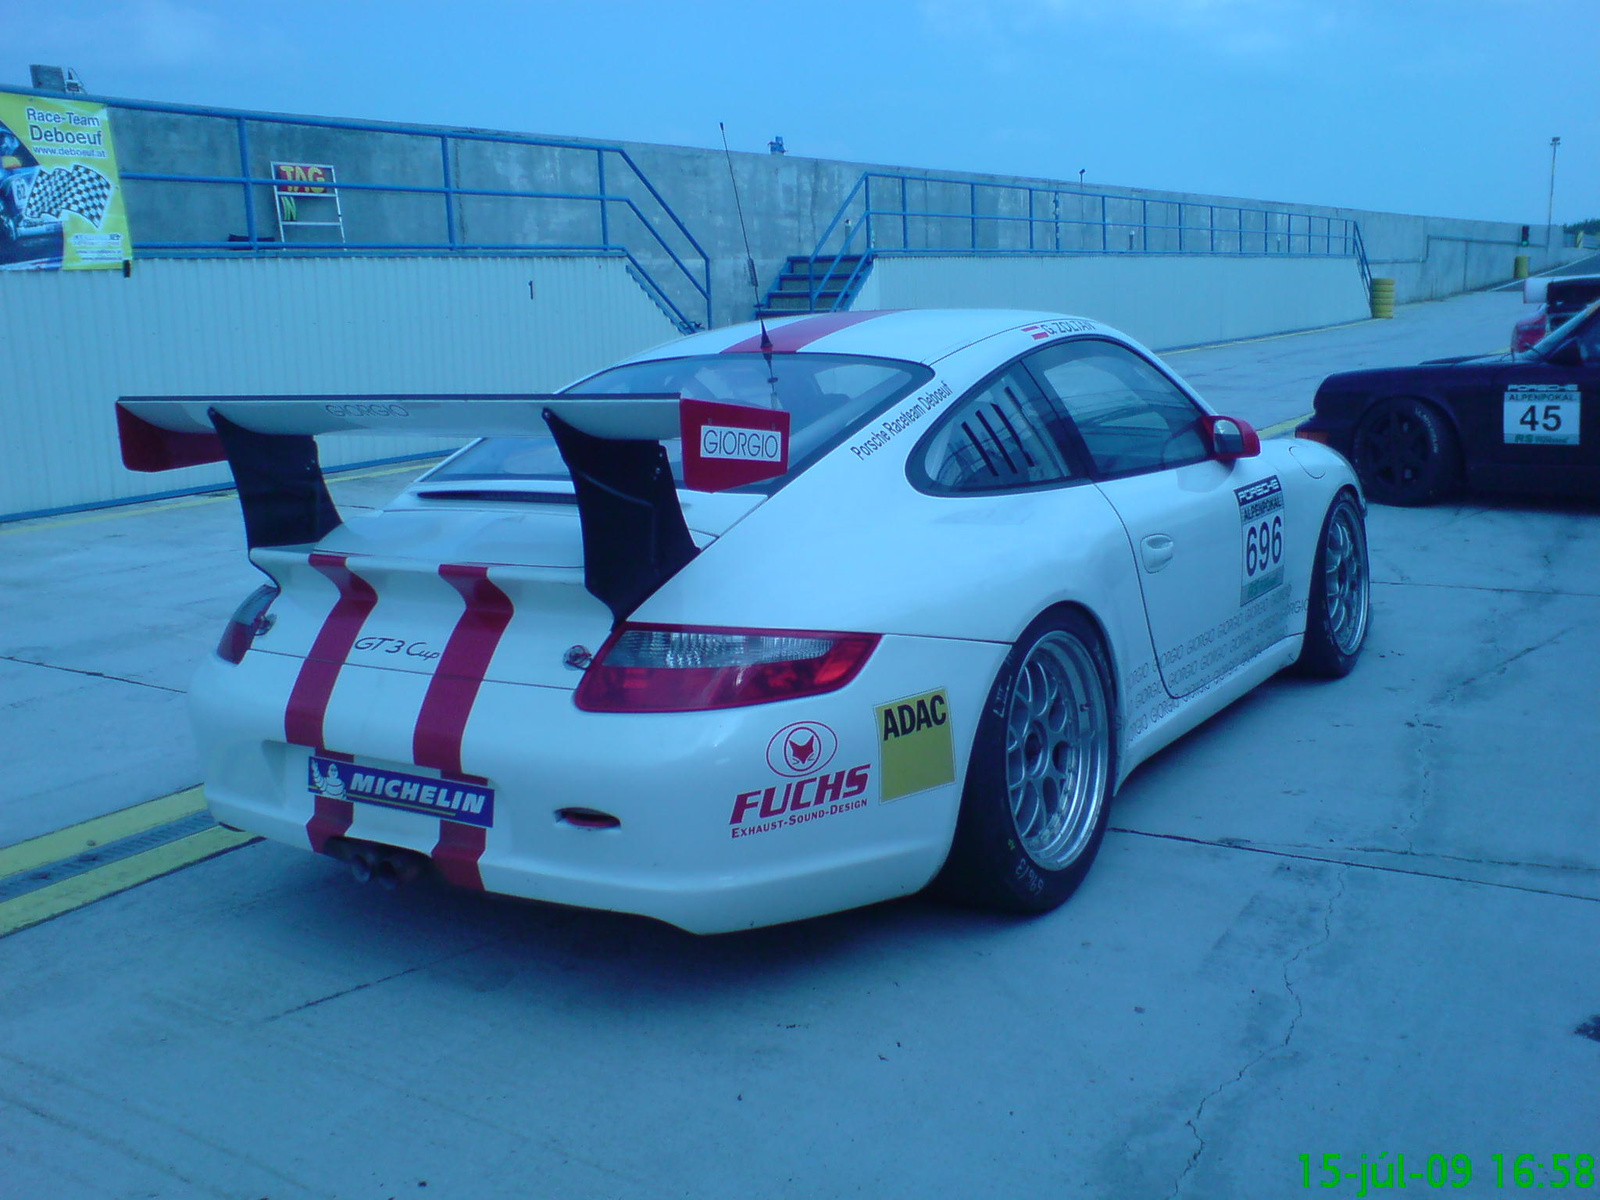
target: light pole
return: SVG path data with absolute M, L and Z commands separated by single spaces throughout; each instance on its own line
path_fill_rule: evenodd
M 1547 210 L 1547 249 L 1549 249 L 1553 235 L 1553 201 L 1555 177 L 1556 154 L 1561 138 L 1552 136 L 1550 143 L 1551 151 L 1551 160 L 1549 194 L 1549 200 Z

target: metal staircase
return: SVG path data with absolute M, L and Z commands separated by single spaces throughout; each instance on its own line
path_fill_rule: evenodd
M 838 256 L 796 255 L 788 257 L 785 267 L 759 309 L 758 316 L 767 317 L 840 310 L 847 308 L 870 268 L 870 255 L 855 254 Z

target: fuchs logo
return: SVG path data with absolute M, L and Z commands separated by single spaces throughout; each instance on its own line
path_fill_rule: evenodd
M 794 777 L 819 773 L 833 759 L 838 747 L 838 740 L 832 729 L 823 724 L 812 722 L 798 722 L 782 728 L 770 741 L 767 751 L 767 760 L 772 770 L 779 774 Z
M 797 825 L 841 813 L 866 809 L 868 802 L 864 795 L 870 783 L 871 767 L 871 763 L 789 781 L 780 787 L 774 784 L 740 793 L 736 796 L 730 816 L 731 836 L 737 838 L 768 832 L 781 827 Z

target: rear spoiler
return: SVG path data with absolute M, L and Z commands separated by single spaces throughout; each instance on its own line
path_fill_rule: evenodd
M 569 394 L 391 395 L 121 397 L 116 406 L 123 463 L 132 471 L 153 472 L 227 461 L 236 483 L 250 547 L 314 544 L 342 523 L 323 477 L 315 439 L 323 434 L 355 432 L 471 437 L 552 435 L 574 483 L 583 537 L 586 587 L 621 619 L 694 557 L 696 550 L 687 529 L 663 441 L 682 437 L 685 487 L 712 492 L 781 475 L 788 469 L 788 412 L 653 394 L 575 397 Z

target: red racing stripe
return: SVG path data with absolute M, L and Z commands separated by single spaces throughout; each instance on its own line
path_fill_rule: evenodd
M 312 566 L 338 586 L 339 598 L 328 615 L 297 675 L 285 713 L 285 740 L 351 762 L 349 755 L 327 753 L 323 745 L 323 721 L 337 676 L 365 620 L 376 603 L 376 593 L 369 583 L 348 569 L 346 556 L 314 553 L 308 558 Z M 354 820 L 353 802 L 317 796 L 313 815 L 306 824 L 306 832 L 312 851 L 323 854 L 330 838 L 344 836 Z
M 789 323 L 770 331 L 771 353 L 793 353 L 828 335 L 843 329 L 900 310 L 871 310 L 859 312 L 838 312 L 823 314 Z M 763 353 L 762 339 L 759 333 L 725 349 L 722 353 Z
M 487 830 L 482 827 L 441 820 L 439 840 L 431 854 L 443 879 L 454 885 L 483 891 L 483 883 L 478 863 L 485 848 Z
M 325 854 L 327 842 L 331 838 L 345 836 L 353 822 L 354 812 L 353 802 L 319 795 L 315 797 L 315 812 L 306 825 L 306 831 L 313 852 Z M 323 756 L 354 763 L 354 756 L 333 752 L 323 751 Z
M 438 769 L 447 777 L 461 777 L 461 743 L 474 700 L 513 611 L 511 599 L 488 579 L 488 567 L 441 564 L 438 573 L 460 593 L 466 605 L 443 651 L 423 701 L 413 736 L 413 762 Z M 439 839 L 431 854 L 442 876 L 453 885 L 483 890 L 478 863 L 485 848 L 487 831 L 481 827 L 441 819 Z
M 509 597 L 488 579 L 488 567 L 441 564 L 438 573 L 460 593 L 466 606 L 443 650 L 419 712 L 413 736 L 413 760 L 417 765 L 432 767 L 451 774 L 461 774 L 461 741 L 471 709 L 489 664 L 514 610 Z
M 299 671 L 285 711 L 285 738 L 291 744 L 307 746 L 320 751 L 323 747 L 323 722 L 336 679 L 366 618 L 376 604 L 377 596 L 370 584 L 348 568 L 346 556 L 318 553 L 309 555 L 310 564 L 338 587 L 339 597 L 326 619 Z

